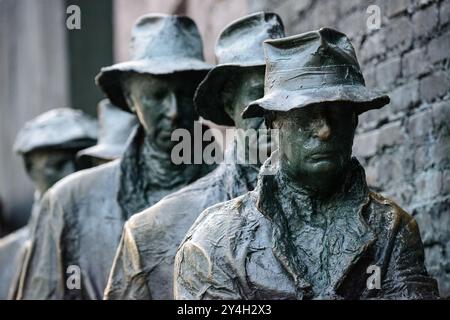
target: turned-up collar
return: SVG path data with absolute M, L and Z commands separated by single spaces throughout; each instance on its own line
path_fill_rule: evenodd
M 260 175 L 256 189 L 258 210 L 272 223 L 272 250 L 274 254 L 291 276 L 296 284 L 298 298 L 307 298 L 312 296 L 311 285 L 305 278 L 307 270 L 305 265 L 299 258 L 293 243 L 289 239 L 289 224 L 294 218 L 301 219 L 306 223 L 309 215 L 314 214 L 312 203 L 315 199 L 310 196 L 306 189 L 292 183 L 280 173 L 277 162 L 273 163 L 269 160 L 263 166 L 271 165 L 274 175 Z M 375 240 L 375 235 L 366 223 L 362 215 L 362 211 L 369 201 L 369 191 L 365 179 L 364 170 L 354 157 L 350 163 L 343 185 L 332 197 L 337 201 L 342 204 L 342 208 L 350 208 L 339 213 L 348 217 L 347 223 L 339 236 L 346 238 L 342 243 L 341 251 L 346 253 L 339 256 L 330 270 L 331 282 L 329 297 L 334 295 L 344 280 L 350 269 Z M 290 202 L 294 202 L 296 206 L 289 206 Z M 275 151 L 271 158 L 278 156 Z
M 179 186 L 189 183 L 197 179 L 201 175 L 205 168 L 201 165 L 176 165 L 172 162 L 170 153 L 158 151 L 151 142 L 146 139 L 145 133 L 143 127 L 139 126 L 133 132 L 128 142 L 126 150 L 120 162 L 118 196 L 118 200 L 126 216 L 136 213 L 152 205 L 158 200 L 152 195 L 155 191 L 166 190 L 173 190 Z
M 218 170 L 223 170 L 224 174 L 224 185 L 230 199 L 234 198 L 254 189 L 256 185 L 258 176 L 259 168 L 257 165 L 241 163 L 237 160 L 237 142 L 235 138 L 225 152 L 223 162 Z

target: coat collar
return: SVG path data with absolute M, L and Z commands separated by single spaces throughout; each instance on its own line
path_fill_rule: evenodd
M 342 209 L 338 212 L 330 210 L 332 222 L 326 231 L 325 244 L 329 251 L 329 286 L 319 293 L 330 297 L 335 296 L 337 291 L 351 269 L 376 239 L 375 235 L 366 223 L 362 215 L 363 208 L 369 203 L 369 191 L 365 179 L 364 170 L 356 159 L 352 159 L 345 182 L 340 190 L 333 195 L 330 201 L 336 201 Z M 307 279 L 307 267 L 300 257 L 294 244 L 290 239 L 290 230 L 292 222 L 308 224 L 310 214 L 316 214 L 311 204 L 314 200 L 304 189 L 295 186 L 282 176 L 276 163 L 268 165 L 275 166 L 272 170 L 276 175 L 259 175 L 258 184 L 256 189 L 258 210 L 272 222 L 272 250 L 275 256 L 289 273 L 295 282 L 299 299 L 310 298 L 314 295 L 311 284 Z M 267 161 L 265 166 L 271 161 Z
M 258 176 L 259 168 L 257 165 L 239 163 L 237 160 L 237 141 L 234 139 L 224 154 L 224 161 L 222 162 L 217 170 L 221 170 L 219 174 L 223 176 L 223 187 L 228 196 L 227 199 L 232 199 L 254 189 L 256 185 Z
M 138 126 L 133 131 L 127 143 L 127 147 L 119 162 L 118 179 L 116 194 L 116 198 L 122 210 L 122 213 L 126 219 L 131 215 L 141 211 L 151 206 L 157 202 L 163 197 L 196 180 L 214 169 L 216 165 L 198 164 L 187 164 L 175 165 L 171 158 L 171 154 L 158 151 L 146 137 L 143 126 Z M 208 127 L 202 125 L 202 135 Z

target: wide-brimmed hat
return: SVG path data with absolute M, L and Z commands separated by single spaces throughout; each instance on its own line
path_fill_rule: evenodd
M 46 112 L 31 120 L 25 124 L 18 134 L 14 146 L 14 151 L 20 154 L 25 154 L 38 149 L 80 149 L 95 145 L 97 138 L 97 124 L 96 120 L 79 110 L 68 108 L 57 108 Z
M 99 128 L 98 141 L 96 145 L 82 150 L 77 153 L 77 158 L 82 161 L 85 158 L 96 158 L 110 161 L 121 157 L 126 147 L 126 143 L 133 129 L 138 123 L 137 117 L 134 115 L 124 111 L 113 105 L 107 98 L 98 103 L 98 120 Z
M 179 72 L 194 71 L 205 73 L 213 67 L 204 61 L 202 40 L 196 25 L 192 19 L 183 16 L 156 14 L 148 14 L 139 18 L 132 29 L 131 52 L 132 60 L 102 68 L 95 81 L 105 93 L 113 104 L 125 110 L 130 111 L 123 93 L 121 82 L 121 76 L 125 73 L 135 73 L 157 75 L 166 75 Z
M 371 109 L 376 109 L 388 104 L 390 100 L 388 96 L 367 88 L 353 47 L 348 38 L 342 33 L 329 28 L 321 28 L 320 30 L 308 32 L 298 35 L 275 40 L 267 40 L 264 44 L 266 60 L 265 93 L 264 97 L 249 104 L 243 113 L 243 118 L 258 117 L 264 115 L 264 110 L 273 111 L 288 111 L 292 109 L 318 104 L 338 102 L 345 106 L 343 102 L 352 107 L 360 114 Z
M 265 60 L 263 46 L 263 41 L 267 39 L 272 39 L 284 37 L 284 28 L 281 19 L 277 14 L 273 13 L 258 12 L 239 19 L 226 26 L 219 35 L 215 48 L 216 61 L 218 65 L 209 71 L 207 75 L 197 88 L 194 101 L 198 114 L 204 118 L 220 125 L 234 125 L 234 120 L 229 117 L 224 108 L 223 89 L 227 80 L 233 75 L 248 68 L 261 68 L 264 73 Z

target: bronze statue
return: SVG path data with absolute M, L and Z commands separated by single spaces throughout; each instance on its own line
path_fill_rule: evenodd
M 27 225 L 0 240 L 0 300 L 12 298 L 16 289 L 19 274 L 24 256 L 29 244 L 27 241 L 33 231 L 39 209 L 40 198 L 51 186 L 61 179 L 77 170 L 76 161 L 76 154 L 79 150 L 93 145 L 97 138 L 97 127 L 95 120 L 77 110 L 65 108 L 51 110 L 26 123 L 23 128 L 19 131 L 14 148 L 23 158 L 26 170 L 35 187 L 35 198 L 32 209 L 31 216 Z
M 290 37 L 265 42 L 266 63 L 265 96 L 251 103 L 244 111 L 244 118 L 264 115 L 269 126 L 279 131 L 279 148 L 263 166 L 255 190 L 237 198 L 207 209 L 186 237 L 177 254 L 175 264 L 175 298 L 180 299 L 366 299 L 371 298 L 394 299 L 429 299 L 438 297 L 436 281 L 428 275 L 424 265 L 424 252 L 416 221 L 393 202 L 369 190 L 366 183 L 364 170 L 355 158 L 351 157 L 352 145 L 359 114 L 371 109 L 378 109 L 390 102 L 388 97 L 367 89 L 352 45 L 345 35 L 332 29 L 322 29 Z
M 203 210 L 215 204 L 231 199 L 254 189 L 260 164 L 250 164 L 238 161 L 236 143 L 242 143 L 235 140 L 226 152 L 224 161 L 211 173 L 177 192 L 166 197 L 150 208 L 132 217 L 125 225 L 122 237 L 105 293 L 105 299 L 173 299 L 173 266 L 176 250 L 191 225 Z M 281 20 L 275 13 L 257 13 L 242 18 L 228 25 L 220 34 L 215 50 L 218 65 L 212 69 L 198 87 L 194 100 L 198 113 L 204 118 L 221 125 L 232 125 L 239 129 L 257 129 L 264 125 L 264 118 L 242 119 L 241 113 L 248 103 L 263 96 L 265 63 L 262 42 L 266 39 L 284 37 L 284 32 Z
M 77 160 L 80 167 L 87 168 L 94 167 L 120 158 L 125 150 L 126 143 L 131 133 L 138 124 L 137 117 L 133 114 L 122 110 L 114 105 L 107 99 L 104 99 L 98 103 L 98 118 L 99 126 L 98 141 L 96 145 L 79 151 L 77 154 Z
M 203 59 L 201 38 L 194 22 L 187 17 L 150 14 L 139 18 L 134 27 L 132 40 L 133 60 L 103 68 L 97 78 L 97 82 L 113 104 L 137 114 L 140 124 L 133 134 L 121 159 L 93 169 L 86 170 L 67 179 L 50 190 L 43 200 L 34 249 L 17 297 L 27 299 L 101 299 L 103 294 L 124 223 L 131 215 L 151 206 L 163 197 L 198 179 L 215 167 L 204 165 L 173 165 L 169 152 L 175 142 L 171 141 L 171 132 L 178 128 L 192 130 L 195 117 L 192 100 L 195 88 L 211 67 Z

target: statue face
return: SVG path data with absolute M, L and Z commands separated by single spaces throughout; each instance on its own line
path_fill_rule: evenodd
M 245 130 L 252 129 L 256 130 L 257 136 L 257 144 L 250 143 L 245 149 L 246 153 L 245 158 L 249 159 L 248 152 L 253 152 L 258 155 L 258 148 L 263 148 L 268 157 L 271 152 L 271 145 L 270 136 L 263 131 L 258 131 L 258 129 L 267 129 L 263 117 L 255 118 L 243 119 L 242 112 L 249 103 L 260 98 L 264 95 L 264 68 L 250 68 L 237 74 L 228 80 L 225 86 L 224 90 L 225 110 L 230 117 L 234 120 L 236 128 Z M 244 145 L 246 137 L 245 131 L 237 131 L 236 138 L 238 142 Z M 266 159 L 258 159 L 259 164 Z
M 296 109 L 283 113 L 277 113 L 272 127 L 279 129 L 281 167 L 289 176 L 305 185 L 318 190 L 325 190 L 343 174 L 347 165 L 351 158 L 353 140 L 357 122 L 357 116 L 353 109 L 340 105 L 322 105 Z
M 25 166 L 28 173 L 34 184 L 36 189 L 42 193 L 46 191 L 58 181 L 68 175 L 76 171 L 75 158 L 76 152 L 74 151 L 59 149 L 42 149 L 38 150 L 32 151 L 24 155 Z
M 128 103 L 136 114 L 147 135 L 154 141 L 155 145 L 162 150 L 169 152 L 177 142 L 171 141 L 172 132 L 176 129 L 182 128 L 192 130 L 195 118 L 193 104 L 193 96 L 196 87 L 200 80 L 198 76 L 193 73 L 184 73 L 167 76 L 157 76 L 133 74 L 124 81 L 124 87 Z
M 250 102 L 261 98 L 264 94 L 264 69 L 251 68 L 251 69 L 241 72 L 230 79 L 227 83 L 224 89 L 225 93 L 225 110 L 230 117 L 234 120 L 236 128 L 243 129 L 258 129 L 264 122 L 264 118 L 257 118 L 243 119 L 241 114 L 245 108 Z

